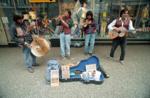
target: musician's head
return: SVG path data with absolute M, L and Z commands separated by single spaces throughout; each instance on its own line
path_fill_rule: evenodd
M 29 13 L 25 11 L 23 13 L 22 11 L 23 19 L 24 21 L 28 21 L 29 19 Z
M 120 16 L 121 17 L 124 19 L 129 17 L 129 10 L 127 9 L 123 9 L 122 11 L 121 9 Z
M 86 8 L 87 6 L 87 2 L 83 2 L 81 3 L 81 7 L 82 7 Z
M 23 22 L 23 16 L 19 14 L 15 14 L 13 17 L 13 21 L 17 24 L 22 24 Z
M 93 19 L 93 15 L 92 11 L 88 11 L 86 14 L 86 19 Z
M 64 14 L 66 17 L 70 17 L 71 19 L 71 11 L 68 9 L 66 9 L 64 13 Z

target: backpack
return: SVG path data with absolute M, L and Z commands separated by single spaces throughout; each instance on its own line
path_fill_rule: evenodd
M 51 77 L 51 70 L 59 70 L 60 69 L 60 65 L 58 61 L 54 59 L 52 59 L 47 62 L 46 75 L 46 80 L 49 81 L 50 81 Z

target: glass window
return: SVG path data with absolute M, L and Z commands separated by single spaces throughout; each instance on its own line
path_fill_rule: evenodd
M 150 1 L 148 0 L 117 0 L 119 1 L 113 0 L 91 0 L 90 3 L 92 3 L 94 1 L 92 8 L 96 18 L 99 24 L 99 37 L 102 38 L 107 39 L 108 37 L 108 33 L 107 25 L 111 22 L 116 18 L 119 17 L 120 11 L 123 9 L 127 8 L 129 10 L 129 14 L 132 21 L 133 21 L 133 25 L 138 33 L 135 34 L 131 32 L 128 33 L 128 38 L 137 39 L 150 39 L 150 14 L 149 16 L 150 10 Z M 98 17 L 99 16 L 101 17 Z
M 8 17 L 9 24 L 8 24 L 10 27 L 13 21 L 12 20 L 13 15 L 16 11 L 21 13 L 21 12 L 30 10 L 32 6 L 36 6 L 38 9 L 38 14 L 45 13 L 47 14 L 49 19 L 52 20 L 50 24 L 50 28 L 52 28 L 55 32 L 57 21 L 53 20 L 54 19 L 66 9 L 70 9 L 72 12 L 72 16 L 75 23 L 77 20 L 77 24 L 80 26 L 77 29 L 75 28 L 72 29 L 72 33 L 76 34 L 79 36 L 77 37 L 72 37 L 74 38 L 83 39 L 84 37 L 84 33 L 82 32 L 82 28 L 80 24 L 81 23 L 80 20 L 82 20 L 82 12 L 90 10 L 93 11 L 94 15 L 94 19 L 96 20 L 97 24 L 97 39 L 109 39 L 108 35 L 108 31 L 107 27 L 109 23 L 110 23 L 116 18 L 119 16 L 121 9 L 127 8 L 129 10 L 129 14 L 131 19 L 133 22 L 133 26 L 137 29 L 137 33 L 136 34 L 130 33 L 128 34 L 128 38 L 131 39 L 150 39 L 150 2 L 149 0 L 56 0 L 56 2 L 54 3 L 29 3 L 28 0 L 0 0 L 0 7 L 3 9 L 4 15 Z M 87 5 L 85 9 L 79 11 L 82 7 L 82 3 L 85 1 L 87 2 Z M 52 33 L 50 35 L 51 38 L 59 38 L 59 35 L 54 35 L 56 34 Z

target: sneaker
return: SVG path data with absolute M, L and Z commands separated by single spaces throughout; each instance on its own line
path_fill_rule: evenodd
M 84 52 L 84 55 L 87 56 L 89 54 L 86 52 Z
M 34 71 L 35 70 L 31 67 L 30 67 L 26 69 L 29 71 L 27 72 L 33 73 Z
M 120 60 L 120 62 L 123 66 L 124 65 L 124 61 L 122 60 Z
M 49 85 L 50 85 L 50 81 L 46 80 L 46 84 Z
M 65 57 L 64 56 L 60 56 L 59 59 L 61 60 L 65 60 Z
M 110 74 L 109 76 L 106 72 L 105 74 L 105 78 L 109 78 L 110 76 Z
M 39 64 L 37 63 L 35 64 L 31 65 L 33 66 L 39 66 Z
M 89 53 L 89 56 L 92 56 L 93 54 L 94 53 Z
M 113 60 L 114 60 L 114 58 L 110 56 L 107 56 L 108 59 Z
M 67 59 L 71 59 L 70 55 L 67 55 L 66 57 Z

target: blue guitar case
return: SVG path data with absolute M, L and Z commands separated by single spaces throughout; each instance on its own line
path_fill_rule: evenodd
M 86 71 L 86 65 L 92 64 L 96 64 L 96 67 L 97 71 L 100 71 L 100 62 L 98 57 L 96 56 L 92 56 L 87 59 L 79 61 L 81 62 L 76 66 L 70 67 L 70 79 L 63 79 L 61 76 L 61 72 L 60 75 L 60 81 L 64 82 L 69 81 L 76 81 L 77 80 L 82 81 L 81 77 L 80 73 L 81 75 L 81 73 Z M 105 78 L 104 79 L 104 75 L 101 71 L 101 74 L 99 78 L 99 81 L 89 80 L 91 81 L 85 83 L 92 83 L 94 82 L 95 83 L 102 83 L 103 82 Z

